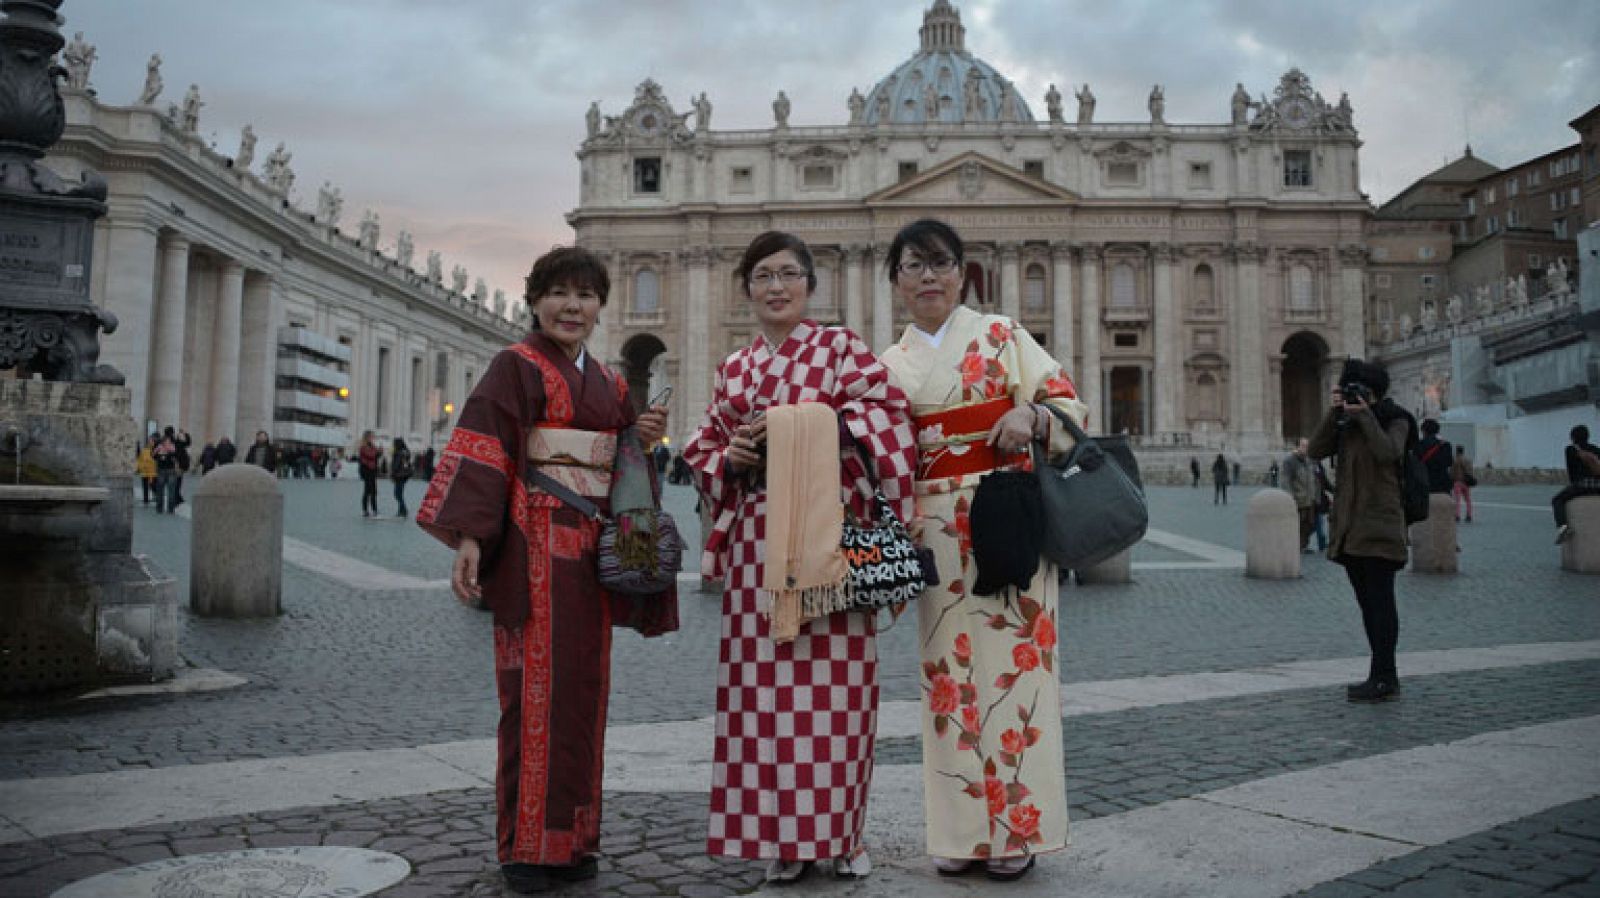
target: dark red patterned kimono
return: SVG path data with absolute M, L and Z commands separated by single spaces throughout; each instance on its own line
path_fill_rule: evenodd
M 591 356 L 582 371 L 552 342 L 535 331 L 525 341 L 498 354 L 466 402 L 418 513 L 417 522 L 453 549 L 465 533 L 482 544 L 480 582 L 495 619 L 494 654 L 500 706 L 496 776 L 499 862 L 565 866 L 598 851 L 611 625 L 628 625 L 649 635 L 676 629 L 676 594 L 638 601 L 604 592 L 597 579 L 596 546 L 599 527 L 524 479 L 529 433 L 535 427 L 616 433 L 636 418 L 622 381 Z

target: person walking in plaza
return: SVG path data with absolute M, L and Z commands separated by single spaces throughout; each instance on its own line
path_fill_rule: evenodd
M 185 431 L 178 431 L 170 425 L 163 432 L 173 443 L 176 466 L 171 476 L 170 484 L 172 492 L 167 511 L 175 512 L 178 505 L 182 504 L 185 500 L 182 494 L 183 477 L 191 468 L 191 458 L 189 449 L 192 444 L 192 437 Z
M 172 428 L 169 427 L 158 439 L 152 453 L 156 468 L 156 510 L 158 514 L 166 512 L 175 512 L 176 508 L 175 498 L 179 473 L 178 466 L 178 448 L 173 437 Z
M 1299 539 L 1301 552 L 1309 552 L 1309 538 L 1315 528 L 1315 509 L 1318 493 L 1316 480 L 1308 454 L 1309 440 L 1300 437 L 1294 450 L 1285 458 L 1281 470 L 1286 489 L 1295 501 L 1299 522 Z
M 1325 552 L 1328 545 L 1327 520 L 1332 507 L 1333 487 L 1321 460 L 1312 459 L 1312 463 L 1317 489 L 1314 523 L 1314 532 L 1317 537 L 1317 552 Z
M 1229 483 L 1229 466 L 1223 455 L 1219 453 L 1216 457 L 1211 467 L 1214 489 L 1213 504 L 1227 504 L 1227 491 Z
M 234 463 L 237 456 L 237 450 L 235 445 L 228 436 L 224 436 L 217 443 L 214 457 L 215 465 L 220 466 Z
M 1192 479 L 1192 487 L 1197 489 L 1201 476 L 1201 469 L 1197 457 L 1191 456 L 1189 463 L 1189 467 Z
M 215 444 L 211 443 L 207 443 L 203 448 L 200 457 L 200 465 L 202 475 L 208 474 L 216 465 L 216 451 Z
M 789 532 L 793 514 L 811 498 L 826 507 L 848 489 L 853 512 L 865 516 L 869 491 L 858 488 L 856 452 L 840 458 L 838 485 L 822 480 L 796 485 L 794 470 L 768 470 L 766 412 L 772 408 L 816 402 L 834 410 L 825 431 L 798 434 L 807 447 L 818 439 L 837 454 L 842 426 L 860 443 L 887 499 L 905 521 L 913 510 L 912 474 L 915 458 L 907 401 L 865 343 L 846 328 L 819 325 L 807 317 L 807 304 L 817 283 L 812 254 L 800 238 L 766 231 L 750 243 L 736 269 L 740 292 L 751 305 L 761 329 L 751 344 L 732 353 L 717 368 L 710 406 L 682 452 L 710 509 L 711 526 L 700 573 L 724 578 L 708 850 L 713 855 L 768 861 L 767 880 L 788 883 L 806 874 L 814 862 L 831 860 L 835 876 L 862 877 L 871 870 L 862 832 L 872 769 L 878 697 L 876 644 L 871 613 L 845 610 L 805 619 L 799 610 L 802 588 L 826 589 L 844 564 L 837 545 L 768 544 L 766 534 Z
M 256 432 L 254 441 L 246 452 L 245 463 L 259 466 L 270 474 L 275 473 L 277 466 L 277 458 L 266 431 L 262 430 Z
M 1473 519 L 1471 489 L 1477 482 L 1470 457 L 1466 456 L 1464 447 L 1456 446 L 1454 460 L 1451 465 L 1450 474 L 1452 482 L 1452 493 L 1455 503 L 1455 518 L 1458 523 L 1462 521 L 1461 509 L 1464 503 L 1466 510 L 1465 522 L 1471 523 Z
M 157 468 L 153 452 L 160 438 L 153 434 L 146 438 L 145 442 L 140 448 L 136 457 L 135 469 L 143 488 L 143 504 L 150 504 L 152 491 L 156 488 Z
M 374 441 L 374 433 L 369 430 L 363 433 L 361 446 L 358 451 L 358 471 L 362 484 L 361 500 L 363 517 L 374 517 L 378 515 L 377 498 L 377 481 L 379 474 L 379 450 Z
M 1564 449 L 1564 459 L 1569 483 L 1552 498 L 1552 507 L 1557 527 L 1556 543 L 1561 543 L 1571 537 L 1571 530 L 1567 514 L 1567 503 L 1579 496 L 1600 495 L 1600 449 L 1590 442 L 1590 431 L 1586 425 L 1576 425 L 1569 432 L 1570 444 Z
M 410 452 L 402 438 L 396 437 L 392 444 L 390 477 L 397 506 L 397 517 L 408 517 L 408 511 L 405 499 L 405 486 L 413 475 L 413 464 Z
M 1428 492 L 1448 494 L 1452 492 L 1452 461 L 1451 444 L 1438 438 L 1441 428 L 1437 420 L 1430 418 L 1423 421 L 1420 428 L 1422 436 L 1413 451 L 1422 463 L 1428 474 Z
M 436 454 L 434 449 L 430 446 L 420 455 L 419 460 L 418 467 L 424 481 L 431 481 L 436 469 L 435 460 Z
M 1344 567 L 1360 608 L 1371 659 L 1367 680 L 1347 688 L 1347 699 L 1353 702 L 1379 702 L 1395 698 L 1400 691 L 1395 659 L 1399 627 L 1395 596 L 1395 574 L 1408 560 L 1405 525 L 1397 466 L 1404 453 L 1413 450 L 1418 441 L 1415 420 L 1388 397 L 1389 377 L 1383 366 L 1357 359 L 1347 359 L 1327 411 L 1310 441 L 1308 454 L 1315 459 L 1334 458 L 1336 485 L 1328 557 Z
M 486 603 L 493 614 L 494 659 L 500 708 L 496 765 L 497 855 L 507 886 L 517 893 L 532 893 L 597 876 L 612 626 L 628 626 L 650 636 L 677 629 L 675 590 L 643 600 L 608 593 L 599 585 L 599 523 L 537 484 L 553 481 L 606 511 L 619 432 L 630 426 L 645 445 L 659 438 L 667 425 L 666 409 L 655 406 L 638 415 L 628 400 L 626 381 L 585 349 L 610 286 L 604 263 L 582 248 L 555 248 L 535 262 L 525 284 L 534 324 L 527 339 L 498 353 L 464 404 L 415 519 L 423 529 L 455 550 L 452 590 L 462 604 Z
M 1043 558 L 1028 587 L 985 596 L 975 594 L 976 569 L 970 513 L 980 479 L 997 470 L 1031 470 L 1030 446 L 1044 439 L 1053 455 L 1071 450 L 1074 441 L 1047 405 L 1081 425 L 1088 413 L 1067 373 L 1016 320 L 963 307 L 964 247 L 959 235 L 941 220 L 923 219 L 903 227 L 889 246 L 887 277 L 913 321 L 882 359 L 911 401 L 917 442 L 915 535 L 934 552 L 941 583 L 924 591 L 917 606 L 921 656 L 923 778 L 928 850 L 938 873 L 952 877 L 973 869 L 1001 882 L 1019 879 L 1033 869 L 1037 855 L 1065 848 L 1068 823 L 1057 642 L 1059 571 Z

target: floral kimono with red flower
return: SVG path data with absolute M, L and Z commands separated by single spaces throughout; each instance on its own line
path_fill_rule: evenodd
M 1057 656 L 1058 620 L 1058 570 L 1044 559 L 1029 589 L 983 597 L 967 592 L 975 578 L 968 511 L 979 479 L 996 468 L 1030 466 L 1026 455 L 1000 454 L 982 440 L 997 417 L 1017 404 L 1040 401 L 1058 407 L 1081 425 L 1087 412 L 1062 366 L 1010 319 L 957 306 L 940 335 L 928 335 L 911 325 L 881 359 L 911 399 L 918 443 L 917 515 L 924 520 L 923 541 L 935 552 L 942 584 L 925 592 L 918 605 L 922 669 L 924 782 L 929 854 L 952 859 L 1020 857 L 1064 848 L 1068 829 Z M 1049 432 L 1052 453 L 1071 449 L 1072 438 L 1055 422 Z

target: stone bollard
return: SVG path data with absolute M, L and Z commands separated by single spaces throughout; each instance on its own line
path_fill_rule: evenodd
M 1571 534 L 1561 545 L 1561 566 L 1563 570 L 1580 573 L 1600 573 L 1600 496 L 1578 496 L 1569 501 L 1566 507 Z
M 1294 499 L 1287 491 L 1268 487 L 1256 493 L 1248 502 L 1246 522 L 1246 577 L 1265 579 L 1293 579 L 1301 576 L 1301 548 L 1298 511 Z
M 1124 584 L 1132 582 L 1131 571 L 1131 558 L 1132 548 L 1130 547 L 1091 567 L 1077 571 L 1077 576 L 1079 584 Z
M 275 616 L 281 612 L 283 533 L 283 499 L 274 477 L 255 465 L 236 463 L 219 467 L 202 479 L 193 496 L 191 551 L 191 611 L 202 617 L 246 618 Z
M 1447 493 L 1432 493 L 1429 497 L 1429 514 L 1427 520 L 1411 525 L 1409 537 L 1411 545 L 1411 565 L 1413 573 L 1434 573 L 1453 574 L 1459 571 L 1454 500 Z

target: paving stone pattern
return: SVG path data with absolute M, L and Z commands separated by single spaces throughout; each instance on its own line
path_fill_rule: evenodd
M 1499 827 L 1409 854 L 1299 893 L 1306 898 L 1520 898 L 1524 896 L 1560 896 L 1564 898 L 1593 898 L 1600 895 L 1600 799 L 1590 799 L 1567 804 Z
M 359 847 L 391 852 L 406 858 L 414 872 L 406 880 L 377 894 L 385 898 L 480 898 L 513 894 L 504 888 L 495 857 L 492 791 L 478 790 L 457 791 L 343 807 L 302 809 L 58 837 L 34 842 L 0 846 L 0 880 L 7 898 L 44 898 L 65 885 L 102 872 L 176 856 L 253 848 L 319 845 Z M 598 879 L 558 889 L 555 894 L 610 896 L 709 898 L 753 891 L 761 882 L 763 867 L 754 863 L 714 859 L 705 855 L 706 796 L 691 794 L 608 794 L 602 834 L 603 856 Z

